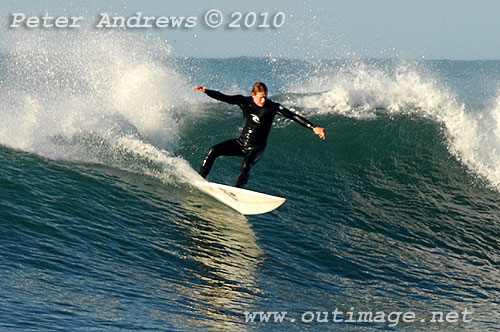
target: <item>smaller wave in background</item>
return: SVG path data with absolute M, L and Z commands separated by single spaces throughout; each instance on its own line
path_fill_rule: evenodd
M 306 82 L 301 82 L 291 88 L 299 94 L 293 99 L 292 104 L 302 108 L 310 115 L 335 114 L 362 120 L 372 120 L 380 114 L 396 115 L 404 114 L 431 119 L 441 124 L 448 139 L 447 145 L 450 153 L 474 173 L 486 179 L 496 190 L 500 190 L 500 95 L 492 102 L 485 102 L 484 106 L 471 105 L 459 100 L 457 93 L 452 91 L 422 63 L 411 64 L 402 61 L 392 67 L 387 67 L 361 62 L 348 66 L 341 66 L 329 73 L 308 78 Z M 496 63 L 491 64 L 494 68 Z

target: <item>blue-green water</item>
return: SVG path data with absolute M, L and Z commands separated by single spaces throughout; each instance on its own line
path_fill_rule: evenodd
M 11 53 L 2 55 L 0 89 L 0 268 L 0 331 L 497 331 L 499 319 L 500 277 L 500 109 L 499 104 L 500 62 L 369 60 L 299 60 L 264 58 L 213 59 L 171 59 L 161 45 L 101 35 L 69 40 L 54 37 L 13 45 Z M 239 108 L 213 101 L 190 88 L 198 83 L 228 93 L 247 93 L 256 79 L 268 83 L 271 97 L 326 128 L 327 140 L 323 142 L 299 125 L 277 118 L 263 161 L 255 165 L 247 188 L 288 198 L 284 206 L 269 214 L 244 217 L 197 191 L 191 184 L 206 151 L 217 142 L 237 136 L 242 120 Z M 241 161 L 237 158 L 220 158 L 209 177 L 211 181 L 234 184 Z M 245 312 L 288 312 L 283 322 L 247 322 Z M 356 320 L 359 311 L 385 312 L 385 321 L 346 321 L 352 311 Z M 309 312 L 329 312 L 328 322 L 310 321 Z M 435 311 L 452 314 L 448 322 L 430 321 Z M 414 320 L 395 320 L 397 312 L 413 312 Z M 342 311 L 343 322 L 333 322 L 332 311 Z

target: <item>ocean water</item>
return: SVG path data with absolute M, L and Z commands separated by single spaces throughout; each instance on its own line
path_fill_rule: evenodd
M 0 293 L 0 331 L 498 331 L 500 319 L 500 61 L 407 60 L 246 58 L 216 59 L 175 58 L 162 40 L 106 33 L 71 36 L 20 34 L 2 42 L 10 49 L 0 57 Z M 223 104 L 191 90 L 192 85 L 204 85 L 228 93 L 247 94 L 256 80 L 267 82 L 272 98 L 326 128 L 326 142 L 294 123 L 277 117 L 264 158 L 254 168 L 247 188 L 288 198 L 286 204 L 269 214 L 244 217 L 198 191 L 190 183 L 198 179 L 197 170 L 210 145 L 237 136 L 243 122 L 239 108 Z M 241 158 L 218 158 L 209 180 L 232 185 L 236 180 Z M 287 313 L 281 322 L 273 320 L 272 312 Z M 372 312 L 372 319 L 361 319 L 359 312 Z M 268 322 L 262 321 L 259 312 L 270 314 Z

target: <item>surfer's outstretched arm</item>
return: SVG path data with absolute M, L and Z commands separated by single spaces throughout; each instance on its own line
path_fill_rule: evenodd
M 206 93 L 206 95 L 214 99 L 231 104 L 237 104 L 241 103 L 244 98 L 244 96 L 240 95 L 226 95 L 218 91 L 214 90 L 207 89 L 206 87 L 202 86 L 193 87 L 193 90 L 197 90 L 201 92 Z
M 308 120 L 305 118 L 299 115 L 280 105 L 279 107 L 279 111 L 278 112 L 282 115 L 298 123 L 307 128 L 308 128 L 312 129 L 315 134 L 322 139 L 325 140 L 326 136 L 324 128 L 316 126 Z

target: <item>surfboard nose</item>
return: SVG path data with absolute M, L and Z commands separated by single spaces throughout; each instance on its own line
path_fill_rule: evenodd
M 239 188 L 206 181 L 197 181 L 193 183 L 195 187 L 235 210 L 244 215 L 253 215 L 267 213 L 276 209 L 282 205 L 287 200 L 284 198 L 270 195 L 245 189 Z

